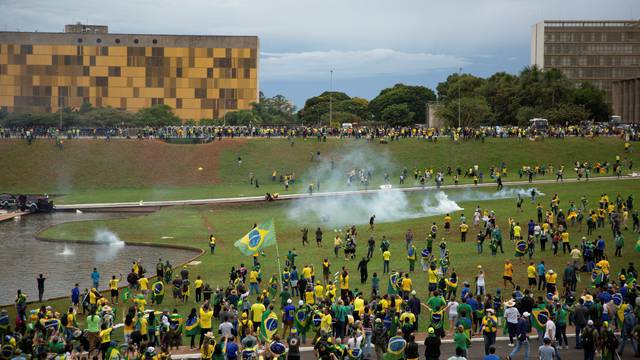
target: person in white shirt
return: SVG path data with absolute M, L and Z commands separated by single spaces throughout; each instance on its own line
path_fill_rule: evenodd
M 455 326 L 458 316 L 458 309 L 459 303 L 454 299 L 450 301 L 449 301 L 446 308 L 448 311 L 448 316 L 450 323 L 450 327 L 452 335 L 455 333 Z
M 485 276 L 483 270 L 479 270 L 476 281 L 476 286 L 477 290 L 476 291 L 476 295 L 484 295 L 485 293 Z
M 513 348 L 514 344 L 514 339 L 516 336 L 517 331 L 518 319 L 520 315 L 519 310 L 515 306 L 515 300 L 512 299 L 504 303 L 505 306 L 504 317 L 507 323 L 507 328 L 509 336 L 509 342 L 508 346 Z

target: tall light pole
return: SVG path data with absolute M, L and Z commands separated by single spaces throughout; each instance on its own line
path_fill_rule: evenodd
M 461 75 L 462 69 L 460 66 L 459 70 L 458 85 L 458 128 L 461 128 L 461 90 L 460 92 L 461 86 Z
M 331 127 L 332 117 L 332 91 L 333 73 L 333 69 L 331 69 L 330 72 L 330 106 L 329 113 L 330 111 L 329 122 L 329 128 Z

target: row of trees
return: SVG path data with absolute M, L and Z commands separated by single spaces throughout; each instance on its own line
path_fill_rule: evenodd
M 94 108 L 89 104 L 85 104 L 77 110 L 66 108 L 61 112 L 51 113 L 9 113 L 5 111 L 0 111 L 0 126 L 9 127 L 29 127 L 33 126 L 46 127 L 57 127 L 62 123 L 64 127 L 81 127 L 102 128 L 125 127 L 163 126 L 178 125 L 182 123 L 181 119 L 176 116 L 168 105 L 155 105 L 151 107 L 142 109 L 137 112 L 131 112 L 108 107 L 106 108 Z
M 186 120 L 187 124 L 217 125 L 221 124 L 245 126 L 300 124 L 310 125 L 337 126 L 342 123 L 377 124 L 381 125 L 402 126 L 425 123 L 427 103 L 438 100 L 440 106 L 437 115 L 445 120 L 449 126 L 457 126 L 459 119 L 462 126 L 496 125 L 527 125 L 530 118 L 545 117 L 553 124 L 576 123 L 583 120 L 608 121 L 610 108 L 605 99 L 605 92 L 586 82 L 576 87 L 559 70 L 553 69 L 542 71 L 536 67 L 526 67 L 517 75 L 499 72 L 486 79 L 468 74 L 453 74 L 437 86 L 437 94 L 427 87 L 398 84 L 382 90 L 372 101 L 357 97 L 351 97 L 343 92 L 325 92 L 306 101 L 303 108 L 298 111 L 291 101 L 280 94 L 267 99 L 261 92 L 259 102 L 252 104 L 252 109 L 229 112 L 221 119 Z M 177 125 L 182 123 L 165 104 L 142 109 L 136 113 L 110 108 L 93 108 L 87 103 L 77 110 L 65 109 L 62 113 L 62 121 L 65 126 L 103 127 L 124 126 L 160 126 Z M 0 111 L 0 126 L 57 126 L 60 122 L 60 113 L 10 113 Z
M 536 117 L 546 118 L 553 124 L 574 124 L 583 120 L 608 121 L 610 113 L 610 108 L 606 101 L 606 95 L 604 91 L 597 88 L 590 83 L 583 83 L 576 87 L 558 69 L 541 70 L 534 66 L 525 68 L 517 75 L 499 72 L 486 79 L 467 74 L 453 74 L 437 86 L 439 100 L 442 106 L 437 114 L 452 125 L 457 126 L 459 116 L 462 126 L 494 125 L 527 125 L 530 119 Z

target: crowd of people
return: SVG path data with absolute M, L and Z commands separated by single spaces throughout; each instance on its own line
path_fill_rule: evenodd
M 630 141 L 638 141 L 640 132 L 636 125 L 623 126 L 592 124 L 581 126 L 555 126 L 541 131 L 527 127 L 509 126 L 492 126 L 477 128 L 430 128 L 423 126 L 402 127 L 378 126 L 351 126 L 337 127 L 292 125 L 288 126 L 215 126 L 195 125 L 131 128 L 67 128 L 61 129 L 46 127 L 16 128 L 0 127 L 0 139 L 17 138 L 31 140 L 41 138 L 59 138 L 63 139 L 86 138 L 165 139 L 170 138 L 203 139 L 212 140 L 226 138 L 247 137 L 316 138 L 320 141 L 332 137 L 378 140 L 383 143 L 404 138 L 417 138 L 435 141 L 445 136 L 455 140 L 475 139 L 484 141 L 486 137 L 505 138 L 531 138 L 548 137 L 563 138 L 567 136 L 592 137 L 597 136 L 617 136 Z
M 604 193 L 591 206 L 584 196 L 579 203 L 568 201 L 566 213 L 556 193 L 547 206 L 536 204 L 537 218 L 522 226 L 511 218 L 500 219 L 493 210 L 476 207 L 470 220 L 462 213 L 456 221 L 448 214 L 430 226 L 423 243 L 410 228 L 405 234 L 403 255 L 392 254 L 391 241 L 382 235 L 378 246 L 375 237 L 375 215 L 370 218 L 367 230 L 351 226 L 334 234 L 335 259 L 343 258 L 339 251 L 344 250 L 344 265 L 336 272 L 330 258 L 323 259 L 317 270 L 313 263 L 299 264 L 296 249 L 287 251 L 281 274 L 264 275 L 258 252 L 248 267 L 243 262 L 231 268 L 226 286 L 212 287 L 206 279 L 192 275 L 187 267 L 176 268 L 159 258 L 154 276 L 149 275 L 141 260 L 134 261 L 126 280 L 128 286 L 120 290 L 121 277 L 112 276 L 108 281 L 108 293 L 99 292 L 101 276 L 96 268 L 91 274 L 92 288 L 82 293 L 76 283 L 67 309 L 44 305 L 30 310 L 26 294 L 18 291 L 15 303 L 16 315 L 12 320 L 5 309 L 0 315 L 3 359 L 34 357 L 168 359 L 181 345 L 199 353 L 203 359 L 300 358 L 302 346 L 312 346 L 317 359 L 391 359 L 446 358 L 441 339 L 452 339 L 456 347 L 452 359 L 466 359 L 473 338 L 482 338 L 485 359 L 496 359 L 496 337 L 501 332 L 509 338 L 509 359 L 523 351 L 526 360 L 534 343 L 541 359 L 558 359 L 568 346 L 567 331 L 571 325 L 575 330 L 574 348 L 583 349 L 585 359 L 593 359 L 597 353 L 607 360 L 624 353 L 627 342 L 632 346 L 628 356 L 638 355 L 640 297 L 636 284 L 638 273 L 632 262 L 614 275 L 608 249 L 613 241 L 617 258 L 624 247 L 623 231 L 629 231 L 626 219 L 633 213 L 632 233 L 640 233 L 633 195 L 610 197 Z M 501 288 L 490 291 L 486 284 L 493 275 L 478 264 L 476 276 L 461 276 L 455 267 L 464 265 L 452 257 L 445 238 L 458 228 L 461 243 L 469 242 L 481 254 L 487 241 L 493 255 L 514 249 L 515 262 L 504 261 Z M 610 231 L 610 236 L 583 236 L 579 242 L 571 237 L 582 229 L 582 213 L 589 228 Z M 544 262 L 550 256 L 566 257 L 566 266 L 561 272 Z M 350 276 L 349 261 L 358 259 L 359 285 Z M 369 274 L 369 261 L 381 259 L 384 272 Z M 526 273 L 528 284 L 516 284 L 515 272 Z M 322 247 L 323 229 L 315 229 L 316 247 Z M 309 246 L 308 229 L 302 228 L 302 247 Z M 357 245 L 362 236 L 366 239 L 366 257 Z M 211 256 L 215 256 L 216 238 L 209 237 Z M 590 279 L 587 286 L 577 287 L 580 276 Z M 422 300 L 417 293 L 426 287 L 428 295 Z M 504 236 L 498 222 L 508 223 Z M 423 355 L 419 353 L 418 343 L 426 344 Z M 45 275 L 37 277 L 44 291 Z M 523 202 L 518 198 L 516 208 L 520 208 Z M 418 281 L 425 273 L 427 282 Z M 165 291 L 174 299 L 165 299 Z

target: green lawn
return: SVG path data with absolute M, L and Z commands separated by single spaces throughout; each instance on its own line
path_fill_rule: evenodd
M 58 239 L 91 239 L 96 228 L 106 228 L 116 232 L 124 239 L 131 242 L 172 242 L 207 249 L 209 228 L 218 239 L 218 249 L 216 255 L 203 255 L 200 264 L 191 268 L 192 275 L 200 275 L 213 286 L 226 284 L 229 269 L 241 263 L 250 264 L 252 258 L 243 256 L 232 244 L 245 234 L 254 223 L 274 218 L 281 257 L 290 249 L 296 248 L 298 255 L 296 265 L 313 264 L 319 274 L 323 257 L 328 257 L 332 263 L 332 271 L 338 271 L 344 264 L 350 272 L 352 288 L 357 287 L 369 294 L 370 284 L 360 285 L 356 268 L 357 262 L 345 261 L 342 255 L 336 259 L 333 254 L 332 228 L 310 216 L 306 222 L 310 229 L 321 226 L 325 232 L 324 246 L 318 250 L 311 234 L 312 245 L 302 248 L 300 241 L 301 222 L 289 218 L 289 210 L 296 202 L 283 201 L 279 202 L 209 207 L 185 207 L 167 208 L 146 216 L 114 220 L 68 223 L 48 229 L 41 235 Z M 501 278 L 503 259 L 514 259 L 514 250 L 505 229 L 505 253 L 492 257 L 485 243 L 485 254 L 476 255 L 475 242 L 460 243 L 458 231 L 454 230 L 451 234 L 445 236 L 451 253 L 451 266 L 455 268 L 461 280 L 467 280 L 473 284 L 477 264 L 486 269 L 488 291 L 493 294 L 496 288 L 503 287 Z M 618 192 L 625 197 L 631 193 L 637 198 L 640 182 L 635 180 L 592 183 L 542 185 L 537 188 L 546 194 L 540 201 L 547 208 L 552 194 L 559 193 L 562 207 L 566 208 L 571 200 L 579 204 L 581 195 L 586 195 L 591 206 L 596 206 L 600 193 L 606 191 L 613 200 Z M 381 236 L 385 235 L 391 240 L 392 268 L 404 271 L 408 269 L 404 244 L 404 233 L 410 227 L 416 235 L 416 245 L 420 250 L 425 244 L 424 237 L 431 223 L 435 220 L 441 227 L 443 215 L 384 223 L 378 223 L 372 234 L 379 245 Z M 458 203 L 465 208 L 464 212 L 469 220 L 476 205 L 497 212 L 499 226 L 508 230 L 507 218 L 511 216 L 521 223 L 526 232 L 526 224 L 530 218 L 535 219 L 535 206 L 526 199 L 523 213 L 516 212 L 515 199 L 475 200 Z M 622 258 L 614 258 L 611 233 L 608 227 L 596 231 L 607 239 L 607 254 L 611 259 L 614 274 L 623 266 L 636 259 L 637 253 L 633 250 L 637 236 L 630 231 L 624 231 L 625 245 Z M 533 260 L 544 259 L 549 266 L 561 274 L 569 255 L 552 256 L 550 249 L 543 254 L 538 247 Z M 260 258 L 263 268 L 263 278 L 267 279 L 277 271 L 275 247 L 266 248 L 266 256 Z M 359 233 L 358 259 L 366 253 L 366 243 L 369 233 L 365 224 L 369 218 L 363 218 L 357 226 Z M 418 294 L 423 300 L 426 295 L 426 274 L 418 270 L 412 277 Z M 526 266 L 516 262 L 515 282 L 526 286 Z M 370 277 L 373 272 L 382 273 L 382 258 L 377 250 L 369 267 Z M 422 201 L 426 193 L 412 193 L 408 195 L 408 207 L 417 207 Z M 586 226 L 581 230 L 574 227 L 569 229 L 572 244 L 578 244 L 582 235 L 586 235 Z M 584 274 L 579 285 L 580 290 L 589 285 L 588 275 Z M 478 192 L 489 194 L 489 190 L 477 190 L 465 191 L 468 196 L 477 196 Z M 194 304 L 177 306 L 179 310 L 186 313 Z M 453 214 L 454 229 L 457 228 L 460 211 Z M 449 191 L 450 197 L 460 196 L 459 192 Z M 386 289 L 386 278 L 382 278 L 381 289 Z M 172 236 L 172 240 L 161 240 L 161 236 Z M 55 301 L 56 306 L 61 306 L 63 301 Z M 168 304 L 174 303 L 169 299 Z
M 487 182 L 489 167 L 505 163 L 509 171 L 506 181 L 517 179 L 517 169 L 524 165 L 551 164 L 555 167 L 563 163 L 567 168 L 567 176 L 573 176 L 573 163 L 577 160 L 595 162 L 614 161 L 617 154 L 625 161 L 629 159 L 636 163 L 640 160 L 636 154 L 623 154 L 623 141 L 609 137 L 595 139 L 567 138 L 562 140 L 552 139 L 536 142 L 524 139 L 487 139 L 485 143 L 470 141 L 457 144 L 446 139 L 433 143 L 418 139 L 403 139 L 385 145 L 352 139 L 330 139 L 325 143 L 312 139 L 295 139 L 293 147 L 286 139 L 225 140 L 203 145 L 172 145 L 154 141 L 137 141 L 67 140 L 62 151 L 55 149 L 52 141 L 39 140 L 30 146 L 21 141 L 0 141 L 0 168 L 12 170 L 0 172 L 0 188 L 8 192 L 30 192 L 55 194 L 57 203 L 63 204 L 101 202 L 171 200 L 261 195 L 267 192 L 284 192 L 284 186 L 279 182 L 270 180 L 274 169 L 278 174 L 295 173 L 297 181 L 288 192 L 305 192 L 309 184 L 321 178 L 321 190 L 346 189 L 346 173 L 356 167 L 373 170 L 372 188 L 383 183 L 383 173 L 389 173 L 392 183 L 397 186 L 400 173 L 406 167 L 412 176 L 414 168 L 454 169 L 459 166 L 464 170 L 476 164 L 484 173 Z M 249 184 L 249 172 L 254 173 L 261 185 L 259 189 Z M 416 186 L 411 175 L 405 186 Z M 322 161 L 316 161 L 311 158 L 319 151 Z M 332 159 L 337 166 L 333 171 L 329 165 Z M 237 165 L 239 155 L 243 160 L 242 166 Z M 462 178 L 461 184 L 471 180 Z M 453 182 L 449 176 L 445 183 Z

